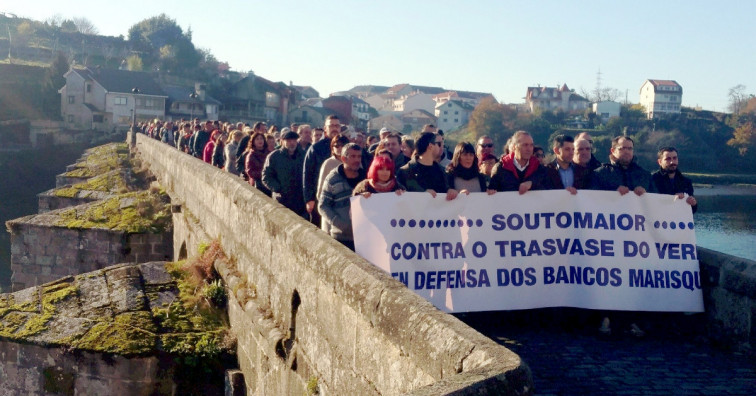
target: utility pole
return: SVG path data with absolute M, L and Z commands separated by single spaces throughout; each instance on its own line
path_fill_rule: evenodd
M 602 74 L 599 67 L 597 74 L 596 82 L 595 95 L 595 100 L 596 102 L 600 102 L 602 101 L 601 88 L 601 76 Z
M 8 58 L 9 64 L 12 64 L 11 52 L 12 44 L 12 38 L 11 31 L 9 26 L 8 24 L 7 29 L 8 29 L 9 41 Z

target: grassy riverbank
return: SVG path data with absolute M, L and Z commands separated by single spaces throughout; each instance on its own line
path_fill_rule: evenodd
M 705 185 L 750 185 L 756 187 L 756 174 L 721 174 L 699 173 L 692 173 L 684 172 L 684 174 L 693 180 L 693 183 Z

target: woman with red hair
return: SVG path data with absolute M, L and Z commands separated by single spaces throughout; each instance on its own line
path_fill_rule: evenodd
M 376 156 L 373 160 L 367 174 L 367 178 L 359 183 L 353 191 L 353 196 L 361 195 L 367 198 L 374 193 L 396 192 L 398 196 L 404 192 L 405 188 L 399 184 L 395 176 L 394 163 L 392 159 L 385 156 Z

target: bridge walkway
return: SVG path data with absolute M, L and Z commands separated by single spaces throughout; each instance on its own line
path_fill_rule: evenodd
M 702 335 L 696 315 L 672 314 L 642 314 L 639 321 L 648 334 L 638 339 L 617 324 L 612 326 L 612 336 L 599 335 L 598 328 L 601 317 L 594 311 L 566 309 L 562 308 L 513 312 L 471 313 L 457 316 L 469 325 L 518 354 L 527 362 L 533 373 L 536 395 L 756 395 L 756 355 L 752 352 L 736 352 L 713 346 Z

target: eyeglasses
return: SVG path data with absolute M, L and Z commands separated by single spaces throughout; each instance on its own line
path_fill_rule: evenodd
M 442 144 L 444 143 L 440 142 L 434 142 L 438 147 L 442 147 Z
M 481 147 L 486 148 L 491 148 L 495 146 L 491 143 L 486 143 L 488 144 L 480 144 Z

